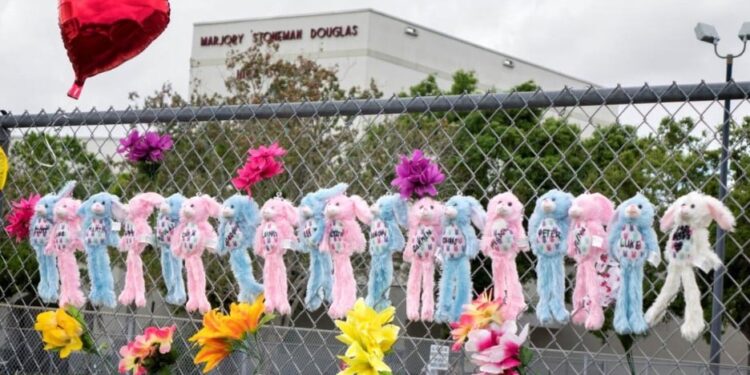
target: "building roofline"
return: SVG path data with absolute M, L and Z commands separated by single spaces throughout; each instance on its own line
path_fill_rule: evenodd
M 508 58 L 551 73 L 596 87 L 602 87 L 590 81 L 573 76 L 512 55 L 507 54 L 443 32 L 394 16 L 372 8 L 360 8 L 350 10 L 304 13 L 278 16 L 245 18 L 220 21 L 197 22 L 192 25 L 197 26 L 225 24 L 254 21 L 262 21 L 286 19 L 315 16 L 334 15 L 361 13 L 372 13 L 398 21 L 439 35 L 452 40 L 457 41 L 502 57 Z

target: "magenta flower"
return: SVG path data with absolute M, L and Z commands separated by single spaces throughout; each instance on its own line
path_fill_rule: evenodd
M 124 155 L 126 159 L 132 163 L 159 163 L 163 160 L 166 151 L 170 150 L 173 146 L 172 138 L 169 134 L 161 135 L 157 132 L 147 131 L 141 136 L 137 130 L 133 130 L 128 136 L 120 140 L 120 145 L 117 150 L 117 152 Z
M 411 158 L 404 155 L 400 156 L 400 162 L 396 167 L 396 177 L 391 183 L 392 186 L 398 187 L 402 197 L 409 198 L 414 194 L 420 198 L 428 195 L 433 196 L 437 195 L 436 185 L 440 184 L 445 180 L 445 176 L 440 170 L 439 166 L 429 159 L 425 157 L 422 151 L 417 149 L 413 151 Z
M 5 228 L 10 238 L 14 238 L 18 243 L 29 237 L 30 223 L 34 213 L 34 209 L 36 204 L 41 198 L 39 194 L 33 194 L 27 198 L 22 198 L 17 201 L 11 203 L 12 209 L 5 219 L 8 224 Z
M 248 157 L 246 162 L 237 172 L 237 176 L 231 180 L 232 184 L 239 190 L 245 190 L 250 195 L 252 195 L 251 187 L 262 180 L 271 178 L 283 172 L 283 163 L 279 159 L 286 154 L 286 150 L 278 145 L 278 142 L 271 145 L 267 146 L 261 146 L 257 149 L 252 149 L 248 150 Z
M 488 328 L 474 330 L 469 333 L 465 348 L 467 352 L 471 353 L 471 359 L 474 364 L 478 366 L 482 374 L 501 374 L 505 375 L 514 374 L 518 374 L 518 367 L 524 364 L 521 358 L 521 349 L 523 344 L 527 338 L 529 328 L 527 324 L 519 334 L 516 333 L 517 330 L 516 321 L 507 321 L 501 325 L 492 322 Z

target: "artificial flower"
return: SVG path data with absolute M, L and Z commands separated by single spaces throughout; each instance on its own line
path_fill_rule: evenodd
M 391 323 L 395 313 L 395 308 L 391 306 L 379 312 L 366 304 L 361 297 L 356 302 L 354 306 L 346 315 L 346 320 L 336 320 L 335 324 L 343 333 L 336 338 L 348 347 L 346 353 L 339 357 L 347 366 L 338 374 L 369 374 L 390 373 L 391 369 L 385 363 L 383 358 L 391 349 L 398 337 L 399 328 Z
M 366 375 L 391 374 L 391 369 L 384 361 L 384 356 L 383 352 L 377 349 L 370 350 L 366 350 L 355 341 L 347 350 L 344 356 L 338 356 L 345 364 L 345 368 L 337 374 L 340 375 Z
M 141 375 L 151 373 L 157 373 L 161 371 L 166 370 L 176 361 L 176 355 L 171 352 L 171 346 L 173 339 L 173 334 L 177 327 L 173 325 L 168 327 L 160 328 L 152 326 L 145 329 L 144 333 L 135 337 L 134 340 L 121 347 L 119 352 L 121 357 L 118 368 L 119 373 L 126 373 L 131 371 L 135 375 Z
M 472 331 L 466 344 L 466 350 L 472 353 L 471 358 L 472 362 L 478 366 L 480 371 L 486 374 L 518 374 L 517 368 L 525 364 L 522 360 L 522 345 L 526 341 L 528 334 L 529 327 L 527 324 L 521 332 L 517 334 L 517 327 L 515 321 L 507 321 L 501 325 L 494 323 L 490 324 L 488 328 Z
M 120 140 L 120 145 L 116 151 L 124 155 L 127 160 L 133 163 L 160 163 L 163 159 L 166 151 L 170 150 L 173 146 L 173 140 L 169 134 L 161 135 L 158 132 L 148 131 L 141 136 L 137 130 L 133 130 L 128 136 Z
M 437 195 L 436 185 L 440 184 L 445 180 L 445 176 L 440 170 L 439 166 L 428 158 L 426 158 L 421 150 L 414 150 L 410 158 L 404 155 L 400 156 L 400 163 L 395 167 L 396 177 L 391 183 L 392 186 L 398 187 L 402 197 L 408 198 L 413 194 L 420 198 L 428 195 L 433 196 Z
M 252 149 L 248 150 L 248 157 L 246 162 L 237 172 L 237 176 L 232 179 L 232 184 L 238 189 L 247 191 L 248 195 L 252 194 L 251 190 L 253 185 L 263 180 L 271 178 L 283 172 L 283 164 L 279 159 L 286 154 L 286 150 L 279 146 L 277 142 L 267 146 L 261 146 L 256 149 Z
M 10 237 L 15 239 L 18 243 L 29 237 L 30 225 L 31 220 L 34 214 L 34 207 L 41 197 L 37 194 L 33 194 L 28 197 L 19 199 L 18 201 L 12 202 L 10 212 L 5 219 L 8 224 L 4 227 Z
M 70 314 L 78 314 L 77 310 L 73 308 L 66 309 L 60 308 L 54 311 L 49 311 L 43 312 L 37 315 L 34 329 L 40 332 L 45 345 L 43 350 L 54 351 L 58 351 L 61 358 L 66 358 L 73 352 L 84 350 L 88 352 L 95 352 L 90 338 L 81 319 Z
M 262 293 L 252 304 L 244 303 L 232 303 L 228 314 L 223 313 L 216 309 L 207 312 L 203 317 L 203 327 L 187 340 L 200 347 L 199 351 L 194 360 L 195 364 L 204 364 L 203 372 L 206 373 L 212 370 L 217 366 L 234 351 L 243 351 L 249 354 L 254 354 L 246 340 L 251 336 L 257 338 L 258 329 L 274 317 L 274 314 L 264 314 L 264 297 Z M 259 362 L 263 359 L 258 355 L 257 358 Z
M 462 313 L 457 322 L 450 324 L 452 337 L 455 342 L 452 347 L 452 350 L 459 351 L 464 342 L 473 330 L 486 328 L 491 323 L 499 324 L 503 323 L 502 315 L 501 311 L 502 303 L 501 299 L 493 300 L 491 296 L 491 292 L 487 291 L 480 295 L 470 303 L 465 305 Z

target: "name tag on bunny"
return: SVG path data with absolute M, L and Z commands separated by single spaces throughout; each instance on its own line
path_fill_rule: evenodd
M 318 231 L 318 225 L 315 219 L 309 219 L 305 221 L 302 233 L 304 242 L 310 246 L 314 246 L 316 245 L 313 240 L 313 235 Z
M 125 221 L 123 226 L 124 226 L 123 240 L 125 244 L 129 246 L 133 244 L 135 241 L 135 230 L 133 224 L 129 221 Z M 113 224 L 113 232 L 114 230 L 114 222 Z
M 384 220 L 376 219 L 371 223 L 370 240 L 370 251 L 374 254 L 378 254 L 387 250 L 388 237 L 389 235 L 388 230 L 383 221 Z
M 169 245 L 171 237 L 172 232 L 176 226 L 177 222 L 170 219 L 170 217 L 166 215 L 159 215 L 157 219 L 156 236 L 156 240 L 158 244 Z
M 492 250 L 499 252 L 508 252 L 512 250 L 515 242 L 514 239 L 514 234 L 512 230 L 508 228 L 507 222 L 503 219 L 498 219 L 493 223 L 492 230 L 492 237 L 491 246 Z
M 114 232 L 119 232 L 121 229 L 121 223 L 116 221 L 112 221 L 111 224 L 111 230 Z
M 444 230 L 441 243 L 443 253 L 447 256 L 451 258 L 458 257 L 462 255 L 464 251 L 464 246 L 465 244 L 463 235 L 460 230 L 456 224 L 449 224 Z
M 554 252 L 561 240 L 561 231 L 559 226 L 553 218 L 544 218 L 537 232 L 537 240 L 542 246 L 542 251 L 549 254 Z
M 68 245 L 70 241 L 70 237 L 67 223 L 61 222 L 57 226 L 56 231 L 54 235 L 54 246 L 57 252 L 61 252 L 66 250 Z
M 244 239 L 244 235 L 239 226 L 236 222 L 231 222 L 233 223 L 228 224 L 228 230 L 225 236 L 224 241 L 224 245 L 228 250 L 232 250 L 238 248 Z
M 332 223 L 328 233 L 329 245 L 336 253 L 341 253 L 344 249 L 344 228 L 341 221 L 336 220 L 332 222 Z
M 93 218 L 86 232 L 85 240 L 87 244 L 92 245 L 104 245 L 106 240 L 106 236 L 104 223 L 102 219 L 98 218 Z
M 263 244 L 266 252 L 270 252 L 277 248 L 279 243 L 279 235 L 277 227 L 273 222 L 267 222 L 263 227 L 263 233 L 262 231 L 263 240 Z
M 574 248 L 575 253 L 579 256 L 584 257 L 589 254 L 592 243 L 592 237 L 588 233 L 587 229 L 584 225 L 577 224 L 577 225 L 574 231 L 574 238 L 573 242 Z
M 672 259 L 683 260 L 688 259 L 693 246 L 692 235 L 692 229 L 687 225 L 680 225 L 673 230 L 668 248 Z
M 30 240 L 33 245 L 45 245 L 47 242 L 49 233 L 51 226 L 51 222 L 46 219 L 47 218 L 40 217 L 30 231 Z
M 199 237 L 198 228 L 194 223 L 188 223 L 185 227 L 180 234 L 181 243 L 183 248 L 190 254 L 196 250 Z
M 641 258 L 644 251 L 644 245 L 641 233 L 633 224 L 629 224 L 624 226 L 620 236 L 619 246 L 621 259 L 628 259 L 632 261 Z
M 412 249 L 414 251 L 418 258 L 422 258 L 428 256 L 434 252 L 435 248 L 435 236 L 432 228 L 428 226 L 420 225 L 417 230 L 416 239 L 413 244 Z

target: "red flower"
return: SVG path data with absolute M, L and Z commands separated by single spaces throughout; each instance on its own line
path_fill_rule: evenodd
M 5 228 L 11 238 L 15 238 L 18 243 L 29 237 L 30 222 L 34 214 L 34 207 L 41 197 L 37 194 L 33 194 L 27 198 L 21 198 L 20 200 L 13 202 L 11 212 L 6 217 L 6 221 L 8 224 Z
M 252 195 L 251 189 L 253 185 L 263 180 L 271 178 L 282 173 L 284 169 L 281 161 L 277 159 L 285 155 L 287 151 L 279 146 L 277 142 L 268 146 L 261 146 L 257 149 L 252 149 L 248 150 L 248 158 L 246 162 L 237 172 L 237 176 L 232 179 L 232 183 L 237 189 L 244 190 L 250 195 Z

